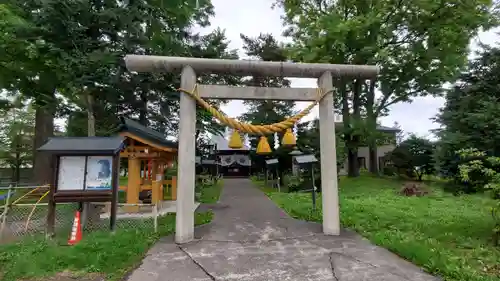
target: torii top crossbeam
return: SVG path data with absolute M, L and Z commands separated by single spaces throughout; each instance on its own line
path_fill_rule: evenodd
M 330 72 L 334 78 L 355 78 L 368 79 L 375 78 L 379 72 L 379 67 L 370 65 L 319 64 L 317 63 L 305 63 L 275 62 L 252 60 L 237 60 L 194 58 L 160 56 L 134 55 L 127 55 L 124 59 L 128 70 L 140 72 L 181 72 L 184 67 L 189 65 L 195 71 L 197 75 L 206 74 L 226 74 L 244 76 L 258 75 L 265 76 L 290 77 L 301 78 L 318 78 L 326 72 Z

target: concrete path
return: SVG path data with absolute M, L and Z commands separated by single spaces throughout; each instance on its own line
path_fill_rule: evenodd
M 386 250 L 371 244 L 353 232 L 345 231 L 339 236 L 326 236 L 321 233 L 321 225 L 297 220 L 290 218 L 247 179 L 225 179 L 224 187 L 220 202 L 212 207 L 215 213 L 214 221 L 210 224 L 196 229 L 197 240 L 191 243 L 180 245 L 175 244 L 171 236 L 159 242 L 151 249 L 141 265 L 128 277 L 128 281 L 209 281 L 214 280 L 247 281 L 286 281 L 290 280 L 305 281 L 321 281 L 325 280 L 342 281 L 407 281 L 424 281 L 439 280 Z

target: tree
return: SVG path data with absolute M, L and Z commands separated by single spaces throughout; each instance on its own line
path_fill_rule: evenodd
M 122 115 L 133 119 L 137 118 L 142 124 L 169 136 L 176 136 L 178 121 L 178 105 L 180 93 L 175 90 L 180 86 L 179 75 L 161 75 L 136 74 L 132 77 L 132 73 L 124 72 L 124 81 L 110 81 L 101 88 L 95 88 L 93 112 L 96 117 L 96 127 L 98 135 L 109 134 L 115 128 L 118 121 L 117 115 Z M 218 29 L 204 36 L 193 35 L 189 44 L 185 46 L 187 52 L 196 57 L 235 59 L 239 58 L 235 50 L 229 50 L 226 35 Z M 74 106 L 68 110 L 68 133 L 86 135 L 87 129 L 86 123 L 87 119 L 85 111 L 86 101 L 78 98 L 82 95 L 77 95 L 73 102 Z M 198 106 L 197 111 L 197 134 L 196 138 L 207 133 L 221 133 L 222 126 L 216 122 L 208 112 Z M 240 81 L 239 77 L 224 75 L 203 75 L 198 78 L 202 84 L 224 84 L 237 85 Z M 145 108 L 143 103 L 138 101 L 141 97 L 131 90 L 138 87 L 148 89 L 148 97 L 144 96 Z M 226 102 L 221 100 L 210 100 L 209 103 L 217 107 Z
M 204 36 L 195 35 L 194 40 L 195 44 L 191 47 L 193 56 L 196 57 L 211 58 L 238 59 L 237 50 L 229 50 L 229 43 L 223 31 L 218 28 L 209 34 Z M 197 147 L 208 142 L 210 134 L 214 135 L 215 134 L 222 135 L 226 127 L 219 122 L 206 110 L 198 105 L 197 106 L 197 128 L 196 133 Z M 202 83 L 207 84 L 241 85 L 241 78 L 236 76 L 226 75 L 212 75 L 202 75 L 200 79 Z M 217 108 L 228 102 L 224 100 L 209 100 L 208 103 Z
M 500 91 L 498 87 L 500 80 L 498 76 L 500 69 L 500 48 L 487 48 L 480 52 L 478 57 L 470 62 L 468 70 L 464 72 L 454 86 L 445 93 L 446 100 L 445 105 L 440 111 L 435 120 L 441 124 L 441 128 L 436 131 L 439 141 L 438 149 L 436 156 L 440 172 L 444 176 L 453 179 L 459 175 L 458 167 L 461 163 L 458 151 L 462 149 L 473 148 L 486 153 L 490 156 L 500 156 Z M 460 188 L 459 184 L 453 188 Z
M 121 58 L 126 54 L 191 55 L 191 47 L 196 44 L 196 38 L 189 30 L 196 23 L 206 27 L 208 23 L 208 16 L 213 14 L 213 6 L 207 1 L 199 1 L 198 6 L 195 2 L 142 0 L 130 1 L 30 1 L 8 0 L 6 6 L 8 11 L 27 24 L 21 25 L 10 19 L 6 29 L 2 23 L 2 29 L 9 31 L 6 41 L 2 41 L 6 56 L 0 56 L 0 66 L 9 66 L 0 68 L 0 88 L 4 88 L 13 93 L 20 93 L 27 99 L 33 99 L 37 114 L 36 122 L 35 148 L 44 143 L 53 133 L 53 119 L 56 114 L 66 116 L 75 108 L 87 115 L 87 128 L 93 128 L 92 120 L 116 120 L 118 115 L 132 116 L 137 115 L 142 124 L 147 125 L 149 120 L 155 125 L 170 118 L 158 118 L 161 112 L 173 112 L 178 102 L 169 98 L 180 82 L 178 77 L 173 75 L 137 74 L 127 72 Z M 48 158 L 36 152 L 35 161 L 35 173 L 39 182 L 47 181 L 50 174 L 45 170 L 49 167 Z M 60 95 L 64 96 L 66 102 L 57 101 Z M 16 63 L 11 64 L 13 57 Z
M 418 181 L 421 181 L 423 176 L 433 174 L 435 170 L 435 166 L 433 156 L 435 147 L 433 143 L 427 139 L 418 137 L 414 135 L 410 135 L 408 139 L 399 144 L 388 156 L 393 165 L 400 171 L 411 177 L 416 176 Z
M 464 160 L 462 164 L 459 165 L 459 171 L 457 178 L 462 184 L 470 187 L 470 189 L 481 190 L 489 190 L 491 193 L 491 197 L 497 201 L 491 209 L 491 214 L 495 224 L 493 228 L 493 240 L 496 246 L 500 244 L 500 161 L 500 157 L 494 156 L 489 156 L 484 152 L 474 148 L 470 148 L 468 149 L 462 149 L 458 151 L 459 157 Z
M 255 100 L 243 102 L 248 108 L 247 112 L 243 113 L 240 118 L 245 121 L 254 124 L 268 124 L 280 122 L 291 116 L 295 113 L 294 109 L 295 103 L 291 101 Z M 240 36 L 244 43 L 243 49 L 246 51 L 246 55 L 252 58 L 267 61 L 286 61 L 285 51 L 271 34 L 260 34 L 257 38 L 253 38 L 243 35 Z M 258 87 L 289 87 L 291 82 L 283 77 L 260 77 L 254 76 L 243 82 L 246 85 Z M 256 147 L 259 139 L 255 135 L 250 138 L 251 147 Z M 274 138 L 271 134 L 267 139 L 271 146 L 274 144 Z
M 398 145 L 403 142 L 404 138 L 405 138 L 405 134 L 398 122 L 394 122 L 393 128 L 400 130 L 396 133 L 396 144 L 398 144 Z
M 0 72 L 5 74 L 10 73 L 12 69 L 16 69 L 15 57 L 11 55 L 9 49 L 14 48 L 22 48 L 23 45 L 21 41 L 16 39 L 14 35 L 14 31 L 18 28 L 26 25 L 27 23 L 21 18 L 16 14 L 11 11 L 8 6 L 4 4 L 0 4 L 0 59 Z M 0 100 L 0 110 L 6 110 L 10 108 L 11 102 L 3 95 L 1 95 Z M 2 75 L 0 75 L 0 86 L 6 83 L 2 79 L 6 79 Z
M 376 119 L 386 113 L 391 105 L 400 102 L 410 102 L 415 96 L 439 95 L 442 84 L 454 78 L 466 61 L 469 41 L 481 28 L 486 29 L 496 24 L 497 16 L 494 12 L 492 1 L 477 0 L 464 2 L 423 0 L 419 1 L 374 1 L 352 0 L 348 1 L 304 0 L 277 0 L 277 4 L 285 10 L 285 23 L 288 27 L 287 33 L 293 40 L 291 47 L 293 57 L 296 61 L 359 64 L 377 64 L 381 66 L 381 71 L 378 81 L 366 81 L 356 80 L 348 84 L 341 80 L 336 104 L 341 108 L 345 125 L 344 135 L 348 151 L 350 177 L 356 175 L 356 151 L 362 137 L 358 131 L 361 126 L 367 126 L 367 137 L 370 150 L 370 161 L 374 163 L 371 167 L 376 167 L 376 139 L 371 134 L 376 132 Z M 378 100 L 375 92 L 377 88 L 383 93 Z
M 25 99 L 34 98 L 33 106 L 36 110 L 35 125 L 35 147 L 41 146 L 53 132 L 53 119 L 56 102 L 55 93 L 60 76 L 56 69 L 65 69 L 60 50 L 54 47 L 51 41 L 45 41 L 44 35 L 48 33 L 45 25 L 38 25 L 48 19 L 41 16 L 46 11 L 41 3 L 37 1 L 17 1 L 11 0 L 4 4 L 14 17 L 21 21 L 7 21 L 7 40 L 3 41 L 3 54 L 0 58 L 3 66 L 0 73 L 0 86 L 15 96 L 19 92 Z M 39 152 L 34 158 L 35 177 L 43 183 L 48 182 L 50 174 L 46 172 L 46 167 L 50 167 L 49 157 L 43 157 Z
M 0 125 L 0 167 L 9 167 L 12 171 L 12 181 L 17 183 L 20 179 L 20 172 L 22 168 L 29 168 L 32 166 L 33 154 L 34 122 L 35 118 L 34 109 L 30 106 L 19 106 L 12 108 L 0 115 L 2 122 Z
M 243 101 L 247 107 L 247 111 L 240 116 L 240 119 L 251 124 L 268 124 L 280 122 L 289 117 L 295 114 L 294 105 L 294 101 L 256 100 Z M 243 48 L 248 56 L 254 59 L 266 61 L 285 61 L 286 57 L 285 50 L 271 34 L 261 34 L 256 38 L 252 38 L 241 34 L 240 36 L 244 44 Z M 254 76 L 249 79 L 243 81 L 243 84 L 256 87 L 289 87 L 291 82 L 283 77 L 264 77 Z M 273 157 L 279 158 L 280 162 L 280 178 L 283 179 L 282 173 L 291 166 L 291 157 L 287 154 L 292 150 L 281 147 L 273 152 Z M 259 167 L 264 167 L 264 157 L 259 157 L 254 152 L 251 156 L 253 162 Z M 259 136 L 250 136 L 249 139 L 251 147 L 256 148 L 259 140 Z M 273 148 L 274 140 L 274 135 L 267 135 L 268 142 Z M 280 141 L 284 133 L 280 133 L 279 136 Z
M 308 122 L 303 122 L 298 124 L 297 141 L 297 146 L 302 152 L 307 153 L 314 154 L 319 160 L 321 156 L 320 151 L 320 140 L 319 119 L 315 119 Z M 341 165 L 345 162 L 346 154 L 344 142 L 342 136 L 342 130 L 336 130 L 336 145 L 337 165 Z M 339 126 L 336 126 L 336 129 L 339 129 Z

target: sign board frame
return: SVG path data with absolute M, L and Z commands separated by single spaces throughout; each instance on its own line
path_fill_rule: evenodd
M 57 203 L 72 202 L 79 202 L 81 207 L 83 202 L 111 202 L 110 219 L 110 229 L 114 231 L 116 224 L 117 209 L 118 203 L 120 152 L 124 147 L 124 139 L 121 137 L 56 137 L 50 138 L 48 142 L 39 148 L 38 151 L 50 154 L 52 158 L 52 171 L 47 220 L 47 234 L 49 237 L 54 236 L 55 230 L 55 212 Z M 71 179 L 71 177 L 76 177 L 76 179 Z
M 55 168 L 51 188 L 55 203 L 66 202 L 112 202 L 115 195 L 117 198 L 118 186 L 119 155 L 99 154 L 79 155 L 66 154 L 62 155 L 55 155 L 53 160 Z M 74 158 L 85 158 L 83 167 L 80 168 L 80 174 L 73 175 L 81 178 L 75 178 L 74 188 L 67 188 L 65 181 L 61 181 L 62 172 L 69 169 L 65 160 Z M 71 169 L 76 170 L 73 166 Z

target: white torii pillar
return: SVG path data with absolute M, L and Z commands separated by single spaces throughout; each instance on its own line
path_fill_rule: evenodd
M 318 86 L 325 91 L 331 91 L 333 87 L 333 78 L 370 79 L 375 78 L 379 71 L 378 67 L 372 66 L 339 65 L 331 64 L 313 64 L 240 60 L 232 60 L 132 55 L 127 55 L 124 60 L 129 71 L 148 72 L 182 72 L 181 87 L 187 90 L 192 90 L 196 82 L 196 75 L 209 74 L 224 74 L 246 76 L 256 75 L 281 77 L 318 78 Z M 194 237 L 194 201 L 195 179 L 195 146 L 196 106 L 195 101 L 186 95 L 182 93 L 180 97 L 179 128 L 178 169 L 178 188 L 175 238 L 177 243 L 186 243 L 192 241 Z M 340 229 L 335 130 L 333 93 L 329 93 L 320 101 L 319 108 L 321 163 L 322 204 L 323 208 L 323 233 L 330 235 L 339 235 Z M 261 99 L 307 101 L 314 101 L 317 96 L 316 88 L 277 88 L 243 87 L 212 85 L 198 85 L 198 93 L 201 98 L 224 99 Z
M 175 241 L 178 243 L 186 243 L 192 241 L 194 237 L 194 218 L 195 176 L 196 170 L 195 165 L 196 141 L 194 136 L 196 135 L 196 101 L 185 94 L 181 94 L 180 98 L 179 117 L 179 129 L 177 178 L 176 223 Z M 181 80 L 181 87 L 184 89 L 192 89 L 196 83 L 196 75 L 191 66 L 185 66 L 182 71 Z

